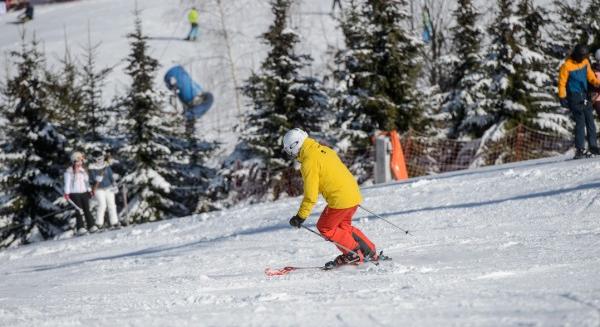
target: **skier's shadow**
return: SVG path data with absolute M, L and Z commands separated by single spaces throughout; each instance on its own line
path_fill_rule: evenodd
M 20 273 L 45 271 L 72 267 L 86 263 L 109 260 L 143 256 L 148 256 L 160 253 L 164 256 L 162 253 L 172 251 L 178 250 L 178 256 L 181 252 L 181 250 L 190 251 L 198 250 L 198 247 L 207 246 L 216 242 L 221 242 L 235 237 L 267 233 L 280 230 L 289 229 L 289 225 L 280 223 L 281 224 L 253 228 L 228 235 L 221 236 L 209 239 L 205 239 L 184 244 L 166 247 L 162 246 L 153 247 L 137 251 L 129 252 L 121 254 L 94 258 L 85 260 L 80 260 L 63 264 L 53 265 L 34 266 L 32 269 L 24 270 L 17 272 Z
M 149 40 L 164 41 L 185 41 L 185 39 L 184 38 L 169 36 L 151 36 L 146 38 Z

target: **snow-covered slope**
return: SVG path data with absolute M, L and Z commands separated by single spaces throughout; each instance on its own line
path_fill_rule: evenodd
M 152 56 L 159 60 L 162 66 L 156 78 L 157 86 L 165 90 L 162 79 L 166 70 L 177 64 L 182 64 L 194 79 L 215 95 L 215 102 L 212 109 L 198 122 L 197 127 L 201 137 L 210 140 L 217 140 L 224 143 L 223 153 L 232 149 L 237 139 L 233 131 L 239 116 L 247 107 L 247 101 L 234 91 L 240 87 L 253 70 L 257 70 L 266 53 L 266 49 L 259 39 L 273 21 L 269 0 L 238 0 L 234 1 L 212 0 L 203 1 L 163 0 L 137 0 L 144 33 L 151 38 L 149 43 Z M 62 4 L 36 6 L 34 20 L 24 25 L 12 24 L 19 13 L 10 13 L 0 17 L 0 51 L 4 57 L 0 62 L 0 81 L 6 74 L 8 51 L 20 49 L 21 32 L 25 31 L 26 39 L 30 40 L 34 33 L 48 57 L 48 66 L 58 69 L 60 59 L 64 58 L 66 44 L 73 57 L 79 57 L 88 42 L 88 27 L 92 45 L 100 42 L 98 67 L 114 67 L 113 73 L 108 77 L 104 95 L 107 102 L 116 94 L 123 94 L 129 82 L 124 72 L 125 64 L 123 60 L 129 53 L 127 34 L 133 31 L 135 0 L 81 0 Z M 290 24 L 301 36 L 300 52 L 310 54 L 315 58 L 314 72 L 323 72 L 329 56 L 325 53 L 329 46 L 340 47 L 340 36 L 335 27 L 336 23 L 329 14 L 330 5 L 328 1 L 310 0 L 296 2 L 291 10 Z M 196 5 L 200 13 L 200 35 L 197 42 L 187 42 L 182 40 L 188 32 L 187 12 L 192 5 Z
M 318 266 L 338 255 L 333 245 L 304 230 L 293 229 L 286 224 L 300 202 L 298 198 L 127 228 L 83 237 L 44 242 L 0 252 L 0 326 L 398 326 L 402 325 L 431 326 L 597 326 L 600 322 L 600 194 L 600 159 L 565 161 L 561 157 L 441 175 L 363 189 L 365 206 L 383 215 L 391 222 L 411 231 L 415 236 L 406 236 L 388 224 L 358 211 L 355 223 L 394 259 L 377 267 L 370 265 L 326 272 L 311 270 L 296 271 L 286 276 L 269 278 L 264 275 L 264 268 L 291 265 Z M 317 213 L 324 206 L 321 202 L 307 223 L 313 229 Z

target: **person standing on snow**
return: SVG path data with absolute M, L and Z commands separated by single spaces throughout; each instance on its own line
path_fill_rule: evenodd
M 72 165 L 68 168 L 64 174 L 64 198 L 68 201 L 72 201 L 78 208 L 76 211 L 76 223 L 77 233 L 80 235 L 86 234 L 88 230 L 93 233 L 98 229 L 95 225 L 90 210 L 89 200 L 93 194 L 89 186 L 89 176 L 83 166 L 84 156 L 81 152 L 74 152 L 71 156 L 71 161 Z M 82 210 L 85 217 L 85 222 L 80 212 Z
M 331 261 L 326 263 L 324 268 L 331 268 L 346 264 L 359 264 L 367 260 L 374 261 L 378 260 L 375 245 L 357 228 L 352 225 L 352 218 L 362 200 L 358 185 L 354 177 L 338 156 L 335 151 L 328 147 L 321 145 L 307 135 L 303 130 L 296 128 L 287 132 L 283 138 L 283 150 L 290 156 L 300 161 L 304 192 L 304 196 L 298 212 L 289 222 L 291 226 L 299 228 L 310 214 L 316 203 L 319 193 L 323 195 L 327 203 L 317 223 L 317 228 L 324 237 L 339 244 L 338 249 L 343 253 Z
M 33 20 L 34 10 L 34 8 L 32 4 L 31 3 L 27 3 L 25 10 L 22 14 L 18 16 L 18 20 L 19 18 L 21 22 L 26 22 L 32 20 Z
M 331 12 L 333 13 L 335 9 L 336 5 L 338 6 L 340 11 L 342 11 L 342 5 L 341 0 L 334 0 L 332 1 Z
M 185 40 L 196 40 L 196 39 L 198 35 L 199 28 L 198 27 L 198 22 L 199 14 L 196 8 L 197 7 L 192 7 L 188 14 L 188 20 L 191 25 L 191 28 L 189 33 Z
M 569 109 L 575 122 L 575 142 L 576 150 L 575 159 L 586 157 L 585 144 L 586 129 L 590 153 L 594 155 L 599 155 L 600 151 L 597 144 L 597 137 L 591 102 L 588 91 L 588 82 L 592 83 L 594 87 L 600 87 L 600 81 L 596 77 L 587 58 L 589 54 L 589 49 L 584 45 L 580 44 L 575 46 L 569 58 L 567 58 L 560 68 L 558 82 L 558 94 L 561 106 Z
M 592 105 L 598 116 L 599 118 L 600 116 L 600 88 L 594 88 L 591 93 Z M 593 65 L 592 63 L 592 69 L 594 72 L 597 79 L 600 80 L 600 49 L 597 49 L 595 53 L 594 58 L 595 60 Z
M 111 228 L 117 228 L 119 223 L 115 199 L 116 187 L 114 186 L 115 182 L 113 177 L 113 173 L 110 167 L 110 158 L 106 156 L 100 151 L 95 151 L 91 153 L 94 161 L 89 167 L 90 180 L 92 181 L 92 190 L 98 203 L 96 221 L 96 225 L 102 228 L 104 224 L 104 218 L 107 207 L 108 208 L 109 222 Z

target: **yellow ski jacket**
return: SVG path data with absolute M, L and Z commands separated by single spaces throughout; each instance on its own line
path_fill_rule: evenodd
M 343 209 L 353 207 L 361 203 L 362 199 L 358 185 L 354 177 L 338 156 L 335 151 L 328 147 L 319 144 L 313 139 L 307 137 L 301 148 L 298 159 L 301 164 L 301 170 L 304 186 L 304 197 L 297 214 L 300 218 L 305 219 L 309 216 L 317 201 L 319 193 L 322 194 L 330 208 L 339 209 Z
M 198 22 L 199 14 L 197 10 L 193 9 L 191 9 L 188 15 L 188 21 L 192 24 L 197 24 Z

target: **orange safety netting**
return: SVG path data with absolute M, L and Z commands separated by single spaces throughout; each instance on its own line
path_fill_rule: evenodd
M 410 133 L 404 134 L 401 138 L 409 174 L 412 177 L 492 165 L 554 156 L 566 153 L 573 145 L 572 137 L 547 133 L 529 128 L 523 125 L 508 131 L 504 137 L 498 140 L 489 140 L 477 139 L 469 141 L 462 141 L 415 136 Z

